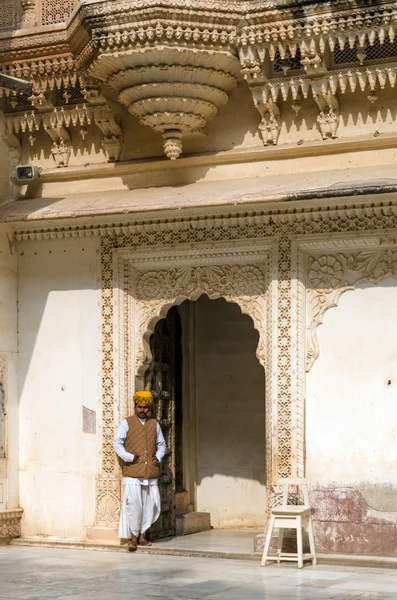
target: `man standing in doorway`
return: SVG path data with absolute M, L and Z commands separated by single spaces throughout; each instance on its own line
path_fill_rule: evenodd
M 121 423 L 114 441 L 114 450 L 122 460 L 122 468 L 124 489 L 119 528 L 119 537 L 123 539 L 129 539 L 128 548 L 130 552 L 136 551 L 138 543 L 143 546 L 152 545 L 145 537 L 145 533 L 149 528 L 159 517 L 161 509 L 160 495 L 158 485 L 159 465 L 166 452 L 166 445 L 160 426 L 155 419 L 149 417 L 153 399 L 152 394 L 146 390 L 134 394 L 135 415 L 124 419 Z

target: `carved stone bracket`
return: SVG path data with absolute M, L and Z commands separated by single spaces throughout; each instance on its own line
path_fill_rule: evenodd
M 336 97 L 329 91 L 324 93 L 322 90 L 323 86 L 320 82 L 313 83 L 312 86 L 313 96 L 320 111 L 317 120 L 323 140 L 325 140 L 329 137 L 335 140 L 336 136 L 340 118 L 339 103 Z
M 116 117 L 107 105 L 102 105 L 100 106 L 94 106 L 92 109 L 93 121 L 99 128 L 103 134 L 102 146 L 109 161 L 118 161 L 120 156 L 123 145 L 122 131 L 119 123 Z
M 42 116 L 43 124 L 45 132 L 51 137 L 53 143 L 51 151 L 57 167 L 67 167 L 71 153 L 71 146 L 70 135 L 66 128 L 68 124 L 65 118 L 65 112 L 61 110 L 55 109 L 50 113 L 44 113 Z
M 397 277 L 397 246 L 387 249 L 368 250 L 352 253 L 343 253 L 339 252 L 314 256 L 310 255 L 307 259 L 307 326 L 306 337 L 307 341 L 306 360 L 306 371 L 310 371 L 320 352 L 317 330 L 318 326 L 323 322 L 325 312 L 331 308 L 336 307 L 342 294 L 349 290 L 354 290 L 361 282 L 369 282 L 376 283 L 388 277 Z
M 105 99 L 96 96 L 92 106 L 85 103 L 59 107 L 53 107 L 44 93 L 34 94 L 31 100 L 34 106 L 31 110 L 18 113 L 0 114 L 0 134 L 6 143 L 13 148 L 20 147 L 20 142 L 17 136 L 21 133 L 29 133 L 31 143 L 35 142 L 36 138 L 34 134 L 39 131 L 42 123 L 45 132 L 50 136 L 53 143 L 52 148 L 52 154 L 57 167 L 64 167 L 68 166 L 71 152 L 70 127 L 77 127 L 84 138 L 88 126 L 96 124 L 104 135 L 102 145 L 109 160 L 118 160 L 122 147 L 122 131 L 116 117 L 108 106 L 103 103 Z
M 259 130 L 264 146 L 267 146 L 270 141 L 273 145 L 277 145 L 281 129 L 281 116 L 279 107 L 264 87 L 252 87 L 252 93 L 255 105 L 261 116 L 261 121 L 259 126 Z

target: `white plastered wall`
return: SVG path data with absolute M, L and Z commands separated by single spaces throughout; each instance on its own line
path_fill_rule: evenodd
M 203 296 L 195 303 L 196 317 L 195 354 L 196 360 L 197 468 L 197 511 L 211 512 L 211 525 L 216 528 L 249 527 L 258 527 L 264 524 L 265 496 L 265 374 L 255 355 L 258 337 L 250 317 L 243 315 L 237 305 L 228 303 L 223 299 L 214 301 Z
M 397 296 L 397 280 L 391 278 L 377 284 L 363 284 L 354 291 L 347 291 L 341 298 L 338 307 L 330 309 L 325 315 L 324 322 L 319 328 L 320 355 L 307 377 L 307 396 L 306 413 L 307 435 L 307 474 L 320 487 L 350 486 L 360 490 L 371 505 L 380 510 L 397 510 L 396 490 L 397 486 L 396 464 L 397 460 L 397 322 L 396 314 Z
M 98 365 L 100 342 L 99 299 L 97 277 L 97 240 L 92 237 L 76 240 L 64 240 L 22 244 L 20 250 L 19 265 L 19 369 L 20 415 L 20 499 L 24 512 L 22 527 L 22 536 L 51 536 L 63 538 L 84 539 L 85 528 L 93 526 L 95 506 L 95 478 L 97 471 L 99 438 L 96 434 L 83 432 L 83 406 L 96 412 L 97 427 L 100 419 L 98 398 L 99 386 Z

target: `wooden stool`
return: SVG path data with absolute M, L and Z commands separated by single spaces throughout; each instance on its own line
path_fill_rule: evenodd
M 308 487 L 310 484 L 310 479 L 280 479 L 278 483 L 283 486 L 283 497 L 281 506 L 277 506 L 271 509 L 271 516 L 261 563 L 264 567 L 267 561 L 293 561 L 298 563 L 298 568 L 302 568 L 304 560 L 312 560 L 313 565 L 317 564 L 311 512 L 309 501 Z M 297 533 L 297 553 L 283 553 L 282 549 L 284 534 L 284 529 L 296 529 Z M 288 497 L 288 490 L 291 485 L 298 486 L 302 486 L 304 505 L 287 505 Z M 275 528 L 279 529 L 278 545 L 276 554 L 269 555 L 270 542 Z M 303 553 L 303 530 L 307 531 L 309 540 L 310 549 L 310 553 L 306 554 Z

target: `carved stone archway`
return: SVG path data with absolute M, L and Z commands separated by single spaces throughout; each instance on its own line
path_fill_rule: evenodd
M 262 244 L 246 242 L 243 247 L 201 247 L 193 250 L 191 246 L 180 245 L 177 249 L 140 248 L 134 250 L 126 248 L 112 250 L 112 267 L 110 271 L 110 252 L 106 258 L 106 270 L 113 278 L 107 283 L 112 286 L 113 293 L 103 292 L 106 303 L 112 296 L 112 307 L 109 303 L 109 317 L 103 327 L 105 338 L 104 347 L 109 350 L 109 365 L 113 378 L 108 378 L 113 388 L 113 407 L 110 397 L 103 413 L 106 417 L 102 448 L 103 465 L 107 467 L 99 477 L 97 488 L 97 512 L 96 527 L 111 527 L 116 525 L 119 508 L 115 506 L 114 499 L 120 492 L 120 477 L 111 444 L 114 428 L 120 420 L 131 411 L 131 400 L 134 390 L 141 385 L 144 373 L 150 361 L 149 338 L 159 320 L 164 317 L 171 306 L 179 304 L 187 299 L 195 300 L 204 293 L 211 299 L 222 298 L 238 305 L 243 313 L 250 316 L 259 335 L 256 355 L 266 374 L 265 424 L 267 484 L 270 488 L 276 477 L 276 416 L 274 397 L 273 360 L 274 334 L 272 308 L 274 280 L 270 275 L 273 262 L 273 248 L 271 243 Z

